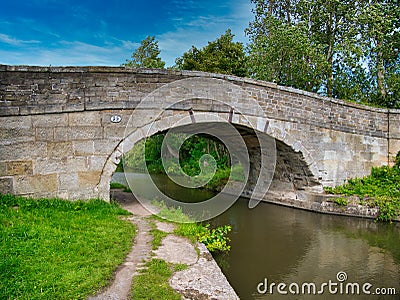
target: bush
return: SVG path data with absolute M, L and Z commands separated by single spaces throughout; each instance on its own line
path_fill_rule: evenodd
M 396 165 L 392 167 L 385 166 L 379 167 L 373 167 L 370 175 L 360 178 L 349 179 L 345 184 L 333 188 L 329 187 L 324 188 L 326 192 L 332 194 L 339 194 L 348 196 L 357 195 L 362 201 L 365 199 L 374 199 L 371 201 L 367 200 L 367 204 L 378 206 L 380 210 L 379 216 L 376 219 L 383 221 L 390 221 L 396 218 L 400 213 L 400 169 L 399 164 L 400 158 L 399 153 L 396 157 Z M 344 201 L 339 198 L 335 202 L 340 205 L 344 205 Z
M 207 248 L 210 252 L 225 251 L 229 251 L 231 246 L 227 244 L 231 241 L 226 235 L 231 231 L 231 226 L 227 225 L 218 227 L 214 229 L 210 229 L 208 223 L 205 227 L 204 225 L 202 229 L 198 234 L 197 232 L 197 237 L 199 241 L 205 244 Z
M 189 238 L 193 242 L 198 241 L 204 243 L 207 248 L 210 252 L 216 252 L 229 251 L 231 247 L 227 244 L 231 241 L 227 235 L 231 230 L 231 226 L 229 225 L 221 226 L 210 230 L 210 224 L 204 225 L 197 223 L 193 222 L 190 217 L 182 212 L 181 208 L 168 207 L 163 203 L 153 201 L 152 204 L 162 208 L 158 214 L 158 218 L 159 217 L 179 223 L 175 232 L 177 234 Z

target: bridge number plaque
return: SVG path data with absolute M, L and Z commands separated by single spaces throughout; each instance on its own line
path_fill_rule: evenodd
M 111 115 L 110 121 L 113 123 L 120 123 L 122 119 L 122 117 L 118 115 L 113 115 L 112 117 Z

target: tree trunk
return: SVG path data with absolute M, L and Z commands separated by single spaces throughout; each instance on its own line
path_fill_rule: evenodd
M 386 96 L 385 79 L 385 69 L 384 65 L 383 54 L 381 48 L 381 41 L 377 40 L 377 50 L 378 48 L 377 55 L 377 80 L 378 92 L 383 101 L 384 100 Z
M 333 48 L 334 40 L 332 26 L 333 17 L 332 14 L 332 7 L 329 7 L 330 11 L 328 20 L 327 21 L 327 44 L 328 42 L 327 57 L 328 66 L 327 73 L 327 95 L 328 97 L 332 97 L 333 93 L 333 87 L 332 89 L 333 81 Z

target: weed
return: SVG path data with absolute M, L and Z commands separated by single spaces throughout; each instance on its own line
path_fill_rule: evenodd
M 191 218 L 182 212 L 181 208 L 168 207 L 163 203 L 153 201 L 152 204 L 161 208 L 157 216 L 168 220 L 172 220 L 178 224 L 174 232 L 178 235 L 188 238 L 193 244 L 197 241 L 204 243 L 210 252 L 225 251 L 229 251 L 231 247 L 227 244 L 231 241 L 227 236 L 231 229 L 231 226 L 227 225 L 211 229 L 209 224 L 203 225 L 199 223 L 195 223 Z
M 373 198 L 372 204 L 378 206 L 380 210 L 377 220 L 384 221 L 390 221 L 396 218 L 400 213 L 400 167 L 397 162 L 396 165 L 392 167 L 385 166 L 372 168 L 370 175 L 360 178 L 349 179 L 345 184 L 333 188 L 329 187 L 324 188 L 326 192 L 332 194 L 339 194 L 348 196 L 355 195 L 362 199 L 368 199 Z M 400 154 L 397 157 L 399 162 Z M 340 200 L 339 201 L 344 203 L 344 201 Z
M 340 197 L 335 199 L 335 203 L 339 205 L 340 206 L 346 206 L 348 205 L 348 201 L 347 199 L 343 197 Z

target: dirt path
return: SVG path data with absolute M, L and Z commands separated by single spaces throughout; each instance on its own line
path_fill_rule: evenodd
M 235 292 L 218 266 L 204 245 L 199 243 L 197 245 L 198 252 L 192 243 L 185 238 L 179 237 L 173 234 L 174 225 L 162 222 L 156 222 L 157 228 L 169 234 L 162 241 L 161 245 L 157 250 L 152 251 L 151 241 L 152 241 L 150 220 L 146 217 L 151 215 L 147 210 L 143 208 L 131 193 L 125 193 L 121 191 L 113 190 L 111 196 L 125 209 L 134 214 L 128 219 L 137 226 L 137 233 L 131 251 L 126 258 L 124 263 L 119 267 L 116 273 L 115 278 L 111 285 L 98 295 L 88 298 L 88 300 L 129 300 L 131 286 L 133 278 L 138 272 L 152 256 L 162 259 L 170 263 L 183 263 L 188 265 L 188 269 L 175 273 L 170 279 L 169 284 L 186 299 L 219 299 L 230 300 L 239 299 Z
M 143 266 L 150 257 L 151 251 L 151 244 L 152 238 L 149 232 L 151 229 L 148 221 L 145 217 L 151 214 L 139 204 L 132 195 L 118 191 L 113 191 L 112 197 L 120 203 L 122 207 L 134 215 L 128 219 L 137 226 L 137 231 L 134 243 L 130 252 L 127 256 L 124 263 L 119 267 L 116 273 L 115 278 L 111 285 L 105 290 L 96 296 L 88 298 L 88 300 L 126 300 L 130 299 L 129 296 L 133 277 L 137 274 L 137 270 L 143 267 Z

